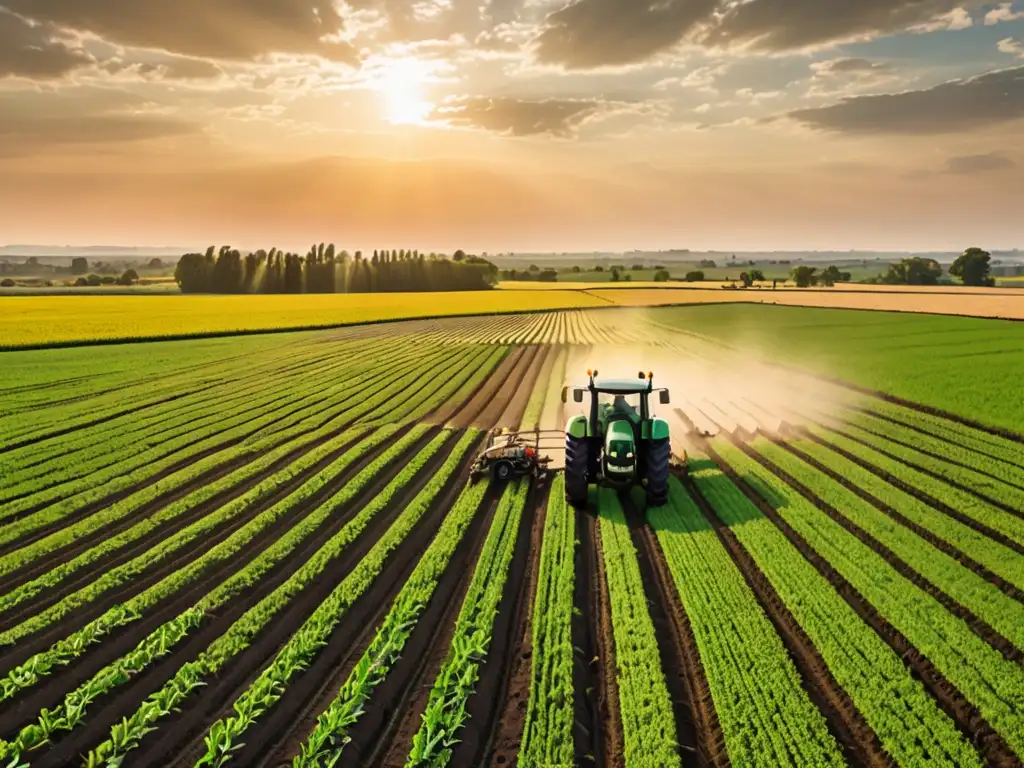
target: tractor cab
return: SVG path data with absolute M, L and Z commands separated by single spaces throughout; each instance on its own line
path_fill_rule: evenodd
M 566 426 L 566 494 L 572 504 L 586 504 L 587 486 L 590 482 L 600 482 L 622 488 L 638 484 L 645 485 L 651 503 L 664 504 L 667 497 L 668 466 L 671 454 L 667 421 L 652 416 L 649 397 L 657 391 L 661 405 L 669 402 L 668 389 L 653 387 L 653 374 L 640 372 L 638 379 L 596 379 L 597 371 L 588 371 L 589 381 L 587 387 L 564 387 L 562 394 L 562 403 L 568 403 L 570 396 L 575 403 L 583 403 L 589 394 L 589 413 L 571 416 Z

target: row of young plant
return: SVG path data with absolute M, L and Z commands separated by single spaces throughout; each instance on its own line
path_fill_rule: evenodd
M 518 764 L 525 766 L 546 766 L 550 768 L 572 768 L 574 761 L 573 721 L 574 717 L 574 648 L 572 642 L 573 598 L 574 594 L 576 537 L 574 511 L 565 501 L 564 475 L 559 474 L 552 483 L 546 513 L 532 616 L 531 655 L 531 681 Z
M 1024 650 L 1024 606 L 972 571 L 863 499 L 783 448 L 768 441 L 758 440 L 754 445 L 761 456 L 804 486 L 822 501 L 880 543 L 921 576 L 978 617 L 1019 648 Z
M 486 483 L 466 485 L 456 502 L 447 513 L 438 532 L 399 593 L 369 646 L 363 654 L 331 703 L 318 717 L 316 726 L 303 744 L 300 753 L 293 760 L 293 768 L 315 768 L 338 765 L 343 751 L 350 741 L 349 733 L 364 712 L 364 706 L 378 686 L 385 680 L 400 657 L 411 634 L 431 600 L 442 577 L 473 519 L 478 513 L 487 490 Z
M 1019 589 L 1024 589 L 1024 558 L 1009 548 L 954 518 L 940 513 L 915 497 L 887 483 L 877 475 L 822 444 L 805 438 L 788 441 L 789 446 L 801 455 L 805 455 L 827 467 L 880 502 L 894 509 L 904 518 L 928 531 Z
M 939 458 L 926 452 L 929 446 L 928 438 L 891 425 L 883 426 L 885 433 L 880 435 L 869 421 L 870 417 L 862 416 L 854 423 L 846 423 L 839 429 L 850 437 L 865 443 L 896 460 L 959 485 L 990 501 L 994 501 L 1018 510 L 1024 509 L 1024 489 L 1013 485 L 1016 473 L 1003 470 L 997 462 L 975 459 L 971 453 L 954 445 L 941 444 L 932 447 L 933 452 L 945 458 Z M 970 467 L 971 463 L 984 465 L 980 472 Z
M 271 664 L 233 704 L 234 716 L 214 723 L 206 738 L 207 751 L 199 761 L 200 765 L 222 766 L 241 745 L 239 740 L 281 697 L 293 678 L 309 666 L 356 599 L 367 591 L 385 566 L 389 557 L 408 536 L 445 489 L 469 450 L 478 440 L 478 433 L 466 431 L 455 445 L 446 460 L 418 494 L 405 505 L 401 514 L 361 561 L 290 639 Z M 425 463 L 421 458 L 428 452 L 433 455 L 453 434 L 446 430 L 390 483 L 367 508 L 379 511 L 393 501 Z M 327 557 L 337 556 L 327 544 L 296 575 L 309 571 L 309 578 L 323 570 Z
M 529 486 L 529 481 L 521 480 L 507 486 L 499 503 L 460 610 L 446 658 L 432 686 L 420 728 L 414 736 L 405 767 L 422 766 L 437 768 L 448 764 L 460 730 L 468 718 L 466 707 L 479 676 L 480 667 L 486 659 L 493 635 L 493 627 L 510 569 Z
M 157 628 L 131 652 L 112 663 L 67 696 L 61 706 L 52 711 L 43 710 L 37 722 L 23 729 L 8 750 L 23 760 L 26 752 L 47 742 L 55 730 L 70 731 L 83 720 L 88 704 L 139 674 L 158 659 L 173 653 L 180 643 L 213 617 L 215 611 L 240 595 L 259 587 L 261 578 L 311 538 L 319 528 L 363 492 L 388 465 L 396 460 L 423 434 L 408 436 L 394 445 L 249 564 L 228 576 L 221 584 L 180 615 Z M 413 458 L 392 482 L 347 523 L 283 583 L 244 614 L 195 661 L 185 663 L 165 686 L 149 697 L 132 716 L 113 726 L 110 738 L 90 753 L 95 765 L 116 762 L 177 705 L 250 644 L 260 631 L 337 558 L 364 530 L 400 489 L 412 479 L 451 436 L 441 433 Z
M 782 642 L 741 573 L 712 528 L 677 479 L 670 479 L 670 504 L 647 510 L 647 520 L 655 532 L 692 631 L 731 762 L 735 765 L 772 767 L 845 766 L 844 758 L 823 717 L 802 687 L 800 677 Z
M 127 517 L 154 500 L 185 485 L 194 477 L 215 470 L 224 464 L 261 456 L 290 441 L 300 441 L 311 432 L 323 430 L 329 426 L 329 432 L 339 431 L 356 421 L 368 411 L 401 395 L 413 376 L 421 374 L 417 365 L 411 374 L 402 376 L 400 371 L 395 382 L 367 398 L 357 397 L 357 388 L 340 395 L 333 403 L 313 408 L 294 420 L 287 420 L 276 433 L 261 435 L 256 439 L 243 442 L 232 448 L 201 459 L 79 520 L 0 558 L 0 575 L 4 575 L 55 550 L 68 545 L 82 536 Z M 0 529 L 4 533 L 15 530 L 19 536 L 45 525 L 57 522 L 81 507 L 74 498 Z M 104 498 L 105 491 L 98 489 L 80 503 L 86 503 Z
M 340 357 L 322 358 L 312 371 L 303 370 L 301 377 L 291 368 L 259 370 L 260 378 L 233 382 L 196 395 L 187 395 L 151 412 L 145 412 L 128 423 L 109 425 L 71 433 L 64 439 L 54 439 L 26 454 L 19 463 L 3 456 L 9 485 L 5 487 L 0 504 L 16 496 L 38 490 L 43 482 L 53 485 L 102 470 L 188 434 L 203 436 L 201 429 L 235 414 L 271 407 L 297 390 L 308 392 L 308 377 L 312 376 L 321 381 L 339 382 L 357 372 L 350 355 L 361 353 L 353 348 Z
M 318 413 L 332 403 L 342 402 L 362 391 L 371 378 L 380 375 L 384 368 L 380 367 L 351 378 L 341 379 L 322 388 L 327 394 L 310 387 L 308 381 L 298 380 L 287 386 L 289 392 L 282 399 L 274 389 L 265 397 L 256 397 L 254 411 L 244 406 L 234 415 L 228 414 L 199 430 L 162 443 L 105 469 L 93 472 L 86 461 L 86 468 L 91 471 L 85 478 L 77 477 L 79 463 L 69 463 L 63 473 L 79 478 L 63 482 L 60 477 L 46 476 L 47 488 L 3 506 L 2 516 L 7 517 L 42 503 L 52 504 L 42 510 L 0 530 L 0 543 L 10 541 L 24 531 L 32 530 L 62 514 L 156 476 L 190 456 L 219 446 L 230 440 L 241 440 L 254 435 L 266 439 L 293 424 Z M 407 363 L 413 370 L 430 363 L 447 364 L 460 350 L 435 351 L 430 356 L 410 354 Z M 213 455 L 222 457 L 222 451 Z
M 847 453 L 895 478 L 902 483 L 953 509 L 957 512 L 1003 535 L 1024 547 L 1024 519 L 994 506 L 972 494 L 882 454 L 877 450 L 822 426 L 810 425 L 808 431 L 831 447 L 838 448 Z
M 883 750 L 902 768 L 933 766 L 982 766 L 981 758 L 889 645 L 861 618 L 828 581 L 801 553 L 780 529 L 762 513 L 719 468 L 693 457 L 690 466 L 694 485 L 749 554 L 820 655 L 826 667 L 880 741 Z M 749 484 L 779 508 L 787 502 L 771 493 L 775 485 L 766 486 L 755 477 L 746 475 Z M 716 449 L 731 462 L 742 454 L 716 440 Z
M 720 453 L 734 470 L 746 478 L 754 478 L 783 519 L 893 626 L 930 660 L 937 670 L 964 695 L 1019 756 L 1024 756 L 1024 669 L 1008 660 L 973 632 L 966 623 L 949 612 L 934 598 L 901 575 L 883 558 L 740 450 L 724 444 Z
M 613 488 L 600 488 L 597 499 L 600 522 L 600 542 L 606 574 L 614 643 L 615 676 L 619 699 L 618 708 L 621 717 L 626 765 L 638 768 L 667 768 L 681 765 L 673 710 L 666 683 L 653 623 L 650 615 L 636 552 L 621 504 Z
M 116 630 L 141 619 L 147 612 L 178 593 L 186 590 L 212 568 L 224 565 L 253 542 L 263 530 L 295 509 L 325 485 L 332 482 L 375 446 L 390 438 L 394 427 L 380 430 L 350 449 L 324 470 L 312 477 L 286 497 L 262 512 L 229 537 L 189 564 L 169 575 L 130 600 L 120 603 L 48 649 L 35 655 L 0 680 L 0 702 L 5 701 L 33 685 L 59 667 L 67 665 L 84 653 L 88 648 Z M 390 462 L 401 456 L 424 432 L 414 429 L 356 475 L 339 493 L 353 493 L 364 487 Z M 110 588 L 131 578 L 133 574 L 129 571 L 119 574 L 114 584 L 100 583 L 79 592 L 76 602 L 63 605 L 63 616 L 97 599 Z M 253 560 L 251 567 L 268 568 L 277 563 L 285 545 L 277 543 Z M 4 633 L 2 640 L 9 645 L 23 634 L 45 626 L 15 628 Z M 306 519 L 314 523 L 326 509 L 333 509 L 333 504 L 328 502 Z M 216 600 L 215 595 L 230 593 L 230 587 L 224 585 L 213 590 L 206 600 Z M 307 532 L 307 525 L 295 531 Z M 288 537 L 281 537 L 286 542 L 296 541 Z M 269 481 L 266 488 L 274 487 Z
M 349 382 L 343 390 L 328 401 L 307 405 L 300 413 L 284 418 L 260 431 L 255 440 L 253 435 L 232 447 L 201 459 L 190 466 L 168 475 L 103 509 L 14 553 L 16 559 L 32 558 L 31 552 L 49 551 L 76 539 L 81 535 L 123 518 L 130 512 L 166 493 L 185 484 L 199 474 L 250 457 L 263 455 L 285 441 L 301 439 L 311 433 L 329 427 L 331 431 L 337 431 L 356 421 L 386 423 L 423 413 L 433 402 L 432 393 L 443 399 L 450 388 L 450 381 L 436 375 L 437 367 L 450 366 L 452 370 L 479 373 L 480 353 L 467 348 L 450 355 L 415 357 L 411 365 L 384 375 L 371 395 L 365 396 L 366 383 L 360 380 Z M 23 528 L 40 526 L 72 513 L 76 507 L 73 499 L 50 507 L 10 526 L 23 533 Z M 0 557 L 0 574 L 8 572 L 10 560 Z M 103 498 L 104 491 L 99 489 L 88 496 Z
M 871 412 L 891 421 L 901 424 L 914 430 L 916 434 L 927 434 L 948 443 L 955 444 L 979 454 L 1002 462 L 1002 466 L 1019 469 L 1024 466 L 1024 445 L 968 426 L 919 411 L 881 401 L 872 401 L 869 407 Z
M 873 435 L 871 442 L 880 437 L 886 440 L 885 449 L 897 457 L 934 472 L 939 472 L 953 480 L 992 498 L 1017 500 L 1019 507 L 1024 508 L 1019 502 L 1024 490 L 1024 464 L 1014 464 L 971 449 L 954 442 L 942 439 L 872 414 L 859 413 L 849 421 L 855 426 L 867 433 Z

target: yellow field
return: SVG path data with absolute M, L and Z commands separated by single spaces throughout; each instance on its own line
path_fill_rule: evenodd
M 1024 319 L 1024 291 L 964 290 L 895 292 L 891 290 L 724 290 L 720 288 L 608 287 L 604 285 L 573 290 L 527 283 L 496 291 L 447 293 L 219 296 L 197 295 L 57 295 L 0 297 L 0 348 L 104 339 L 122 339 L 226 333 L 234 331 L 324 327 L 376 321 L 433 316 L 616 306 L 630 307 L 735 302 L 939 313 L 999 318 Z
M 451 293 L 273 295 L 219 296 L 197 295 L 65 296 L 61 295 L 0 297 L 0 347 L 6 347 L 97 339 L 171 336 L 236 331 L 327 326 L 394 319 L 456 314 L 477 314 L 607 305 L 607 301 L 581 292 L 567 291 L 492 291 Z

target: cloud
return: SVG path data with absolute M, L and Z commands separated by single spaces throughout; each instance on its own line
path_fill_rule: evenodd
M 968 11 L 960 6 L 947 13 L 939 15 L 927 22 L 911 26 L 908 31 L 920 34 L 929 33 L 937 31 L 958 31 L 973 27 L 973 20 Z
M 315 54 L 338 61 L 353 62 L 356 53 L 348 44 L 328 39 L 343 32 L 342 17 L 330 0 L 175 0 L 48 0 L 3 0 L 3 4 L 12 12 L 42 23 L 92 33 L 115 44 L 164 50 L 196 57 L 247 60 L 272 52 Z
M 793 111 L 786 116 L 814 129 L 851 134 L 940 134 L 974 130 L 987 126 L 1024 118 L 1024 66 L 990 72 L 967 79 L 950 81 L 928 89 L 888 94 L 849 97 L 829 106 Z
M 18 76 L 40 80 L 61 78 L 76 69 L 93 63 L 93 59 L 87 52 L 71 45 L 57 36 L 58 30 L 51 24 L 31 24 L 0 6 L 0 77 Z
M 715 49 L 745 49 L 757 52 L 777 53 L 823 47 L 844 41 L 859 40 L 909 30 L 921 32 L 943 29 L 965 29 L 974 23 L 962 3 L 973 4 L 975 0 L 785 0 L 580 0 L 549 15 L 544 29 L 537 39 L 537 56 L 542 63 L 559 64 L 568 69 L 585 69 L 639 62 L 685 41 Z
M 1024 19 L 1024 10 L 1016 12 L 1012 10 L 1013 2 L 1002 2 L 999 7 L 989 11 L 984 18 L 984 25 L 991 26 L 1003 22 L 1007 22 Z
M 29 155 L 63 145 L 119 144 L 194 134 L 201 132 L 200 126 L 171 116 L 147 110 L 153 106 L 140 97 L 121 90 L 98 88 L 74 88 L 54 98 L 52 94 L 29 91 L 0 93 L 0 144 L 8 156 Z
M 946 161 L 946 173 L 966 175 L 1010 169 L 1016 167 L 1016 162 L 996 152 L 991 153 L 951 157 Z
M 546 27 L 537 39 L 537 57 L 543 63 L 560 64 L 569 69 L 585 69 L 634 63 L 645 59 L 676 44 L 699 23 L 707 19 L 715 9 L 717 0 L 581 0 L 552 14 L 547 18 Z
M 1004 38 L 998 42 L 997 47 L 1000 52 L 1008 54 L 1015 55 L 1017 58 L 1024 59 L 1024 44 L 1012 38 Z
M 463 97 L 453 99 L 436 109 L 432 117 L 456 126 L 474 127 L 512 136 L 533 136 L 546 134 L 559 137 L 572 137 L 582 123 L 609 108 L 610 103 L 593 100 L 556 99 L 526 100 L 507 97 Z
M 180 80 L 194 80 L 213 79 L 223 75 L 223 70 L 210 60 L 174 56 L 155 62 L 126 61 L 119 58 L 108 60 L 101 65 L 103 70 L 111 74 L 135 73 L 143 77 L 153 77 L 161 79 Z
M 890 65 L 879 62 L 873 62 L 864 58 L 839 58 L 814 62 L 810 66 L 816 77 L 830 77 L 844 75 L 852 75 L 861 76 L 865 74 L 891 69 Z

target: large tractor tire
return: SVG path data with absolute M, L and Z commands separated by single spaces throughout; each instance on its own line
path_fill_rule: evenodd
M 565 492 L 567 502 L 574 507 L 579 508 L 585 507 L 588 502 L 588 476 L 589 444 L 587 438 L 577 438 L 566 434 L 565 459 Z
M 669 438 L 650 441 L 647 456 L 647 485 L 646 492 L 648 506 L 662 506 L 668 502 L 668 490 L 669 470 L 671 455 L 671 448 Z

